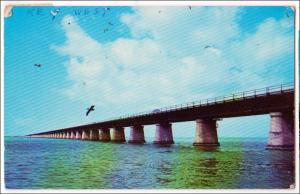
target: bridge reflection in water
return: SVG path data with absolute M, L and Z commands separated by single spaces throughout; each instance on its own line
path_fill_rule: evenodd
M 132 115 L 128 115 L 96 123 L 72 127 L 28 135 L 26 136 L 31 137 L 90 140 L 99 141 L 126 142 L 124 130 L 125 127 L 130 127 L 130 137 L 128 142 L 137 144 L 145 143 L 144 130 L 144 125 L 156 125 L 155 137 L 154 144 L 173 144 L 172 123 L 177 122 L 196 121 L 196 126 L 195 137 L 193 145 L 202 147 L 213 146 L 219 146 L 217 130 L 217 122 L 222 118 L 236 117 L 254 115 L 270 114 L 270 124 L 269 139 L 267 149 L 294 149 L 294 84 L 286 84 L 232 94 L 227 96 L 217 97 L 209 99 L 158 109 L 154 111 L 144 112 Z

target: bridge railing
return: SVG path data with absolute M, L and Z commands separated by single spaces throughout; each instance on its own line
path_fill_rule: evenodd
M 172 106 L 165 107 L 158 109 L 153 110 L 155 111 L 147 111 L 141 112 L 134 114 L 123 115 L 123 116 L 112 118 L 105 121 L 108 121 L 120 119 L 125 119 L 135 117 L 150 115 L 159 114 L 174 111 L 186 109 L 197 107 L 206 106 L 214 104 L 224 103 L 227 102 L 245 100 L 250 98 L 254 98 L 273 94 L 277 94 L 287 92 L 293 91 L 294 89 L 294 83 L 286 83 L 288 84 L 284 84 L 273 86 L 269 86 L 269 87 L 252 90 L 242 92 L 234 93 L 229 95 L 210 98 L 203 100 L 189 102 L 184 104 L 180 104 Z

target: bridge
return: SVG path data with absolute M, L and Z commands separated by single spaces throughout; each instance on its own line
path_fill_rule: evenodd
M 124 130 L 125 127 L 130 127 L 130 135 L 128 143 L 145 143 L 144 130 L 144 125 L 156 125 L 155 137 L 154 144 L 173 144 L 172 123 L 190 121 L 196 121 L 196 128 L 193 146 L 219 146 L 217 131 L 217 122 L 223 118 L 269 114 L 270 118 L 269 140 L 268 141 L 267 149 L 293 149 L 295 136 L 294 129 L 294 83 L 285 84 L 231 94 L 227 96 L 217 97 L 163 108 L 131 115 L 127 115 L 99 122 L 89 124 L 26 135 L 29 137 L 48 138 L 71 139 L 120 142 L 126 142 Z

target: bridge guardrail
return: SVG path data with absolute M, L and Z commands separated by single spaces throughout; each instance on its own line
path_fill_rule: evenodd
M 212 98 L 208 98 L 204 100 L 194 101 L 183 104 L 179 104 L 172 106 L 165 107 L 158 109 L 154 109 L 160 111 L 154 111 L 156 112 L 150 111 L 146 111 L 134 114 L 129 114 L 118 117 L 113 118 L 103 121 L 105 122 L 120 119 L 125 119 L 135 117 L 150 115 L 159 114 L 174 111 L 204 106 L 221 103 L 235 101 L 243 100 L 251 98 L 254 98 L 262 96 L 266 96 L 272 94 L 276 94 L 291 91 L 295 90 L 294 89 L 294 83 L 286 83 L 288 84 L 283 84 L 279 85 L 271 86 L 264 88 L 257 89 L 234 93 L 229 95 L 224 96 L 220 96 Z

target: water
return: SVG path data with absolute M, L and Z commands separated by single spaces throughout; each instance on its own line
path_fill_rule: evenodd
M 228 138 L 220 139 L 221 146 L 217 149 L 205 150 L 193 147 L 190 139 L 175 139 L 176 143 L 171 146 L 159 146 L 148 143 L 143 145 L 118 144 L 86 141 L 54 139 L 27 138 L 17 137 L 5 137 L 5 180 L 6 188 L 21 189 L 57 189 L 125 189 L 129 188 L 140 189 L 159 189 L 163 188 L 186 189 L 222 189 L 255 188 L 262 189 L 289 188 L 294 181 L 295 174 L 294 169 L 294 152 L 288 151 L 275 151 L 265 150 L 266 139 L 250 139 Z

